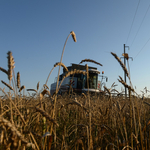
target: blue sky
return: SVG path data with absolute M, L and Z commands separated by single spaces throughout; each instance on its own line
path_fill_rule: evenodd
M 73 30 L 75 32 L 77 39 L 77 43 L 74 42 L 70 36 L 66 46 L 62 62 L 68 67 L 71 63 L 79 63 L 83 58 L 92 59 L 104 65 L 101 67 L 88 62 L 88 65 L 97 67 L 100 72 L 104 71 L 106 76 L 108 76 L 108 81 L 106 85 L 109 89 L 114 81 L 118 86 L 115 88 L 120 91 L 122 86 L 117 80 L 119 75 L 124 78 L 123 70 L 117 61 L 109 52 L 115 52 L 120 58 L 123 52 L 123 43 L 130 47 L 129 51 L 126 47 L 126 52 L 128 52 L 130 57 L 133 57 L 133 61 L 129 60 L 132 83 L 138 93 L 146 87 L 150 90 L 150 80 L 149 76 L 150 72 L 149 66 L 150 46 L 150 11 L 149 9 L 150 1 L 148 0 L 141 1 L 137 0 L 93 0 L 95 1 L 87 0 L 78 0 L 74 1 L 66 0 L 61 1 L 55 0 L 12 0 L 0 0 L 0 66 L 7 69 L 7 52 L 12 51 L 15 62 L 15 73 L 20 72 L 21 76 L 21 84 L 26 86 L 26 88 L 36 88 L 36 84 L 40 81 L 40 88 L 44 84 L 50 71 L 55 63 L 60 61 L 60 59 L 64 43 L 69 33 Z M 48 82 L 48 87 L 53 82 L 58 72 L 58 68 L 55 68 Z M 8 79 L 4 73 L 0 71 L 0 79 L 8 83 Z M 5 86 L 0 82 L 0 88 Z

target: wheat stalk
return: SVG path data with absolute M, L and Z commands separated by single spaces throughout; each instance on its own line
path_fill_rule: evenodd
M 55 120 L 50 117 L 48 113 L 43 110 L 39 108 L 35 107 L 36 111 L 40 112 L 40 113 L 50 121 L 56 125 L 59 126 L 59 125 Z
M 131 88 L 131 86 L 127 85 L 125 81 L 123 80 L 121 76 L 118 77 L 121 78 L 117 80 L 122 83 L 125 87 L 134 92 L 134 90 L 135 89 Z
M 110 96 L 111 94 L 110 88 L 109 90 L 105 85 L 104 88 L 107 92 Z
M 101 66 L 103 66 L 103 65 L 93 60 L 89 59 L 85 59 L 83 60 L 78 64 L 80 64 L 84 62 L 91 62 Z
M 60 66 L 62 66 L 68 73 L 68 68 L 62 63 L 60 62 L 56 62 L 58 63 L 54 64 L 54 66 L 50 72 L 48 76 L 45 84 L 43 85 L 47 87 L 47 83 L 50 76 L 55 67 Z
M 85 108 L 82 104 L 77 101 L 72 100 L 74 101 L 71 102 L 66 104 L 67 105 L 62 105 L 61 108 L 62 108 L 68 105 L 76 105 L 82 108 L 86 111 L 88 112 L 87 108 Z
M 26 139 L 24 139 L 23 135 L 18 131 L 14 125 L 13 125 L 7 120 L 2 117 L 0 117 L 0 123 L 3 123 L 3 125 L 9 127 L 13 134 L 14 132 L 22 142 L 26 144 L 27 147 L 33 147 L 31 148 L 35 149 L 35 145 L 31 143 L 28 143 Z
M 82 95 L 85 99 L 86 97 L 85 93 L 82 93 Z
M 121 60 L 115 53 L 111 52 L 111 53 L 117 60 L 120 64 L 123 69 L 128 77 L 129 77 L 129 73 L 126 67 Z

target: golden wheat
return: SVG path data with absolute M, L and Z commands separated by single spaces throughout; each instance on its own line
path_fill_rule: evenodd
M 13 88 L 8 84 L 2 80 L 0 81 L 5 85 L 11 90 L 13 90 Z
M 45 84 L 43 85 L 44 89 L 48 89 L 49 91 L 49 87 Z
M 50 92 L 46 89 L 44 89 L 40 94 L 40 99 L 42 100 L 45 94 L 51 95 L 50 94 Z
M 110 88 L 109 90 L 105 85 L 104 88 L 107 92 L 110 96 L 111 94 Z
M 49 116 L 49 114 L 40 108 L 35 107 L 36 111 L 38 111 L 39 112 L 51 122 L 58 126 L 60 125 L 53 119 Z
M 91 62 L 101 66 L 103 66 L 103 65 L 93 60 L 89 59 L 85 59 L 83 60 L 78 64 L 80 64 L 84 62 Z
M 8 57 L 7 55 L 8 61 L 8 79 L 11 80 L 12 80 L 13 75 L 12 74 L 12 70 L 13 70 L 15 66 L 13 65 L 15 64 L 14 59 L 12 55 L 12 52 L 10 51 L 7 53 Z
M 56 62 L 58 63 L 54 64 L 54 67 L 61 66 L 68 72 L 68 68 L 62 63 L 60 62 Z
M 122 83 L 125 87 L 134 92 L 134 90 L 131 86 L 127 85 L 125 81 L 123 80 L 121 76 L 118 77 L 121 78 L 117 80 Z
M 37 93 L 37 90 L 33 89 L 27 89 L 27 91 L 33 91 Z
M 27 145 L 25 146 L 29 146 L 33 148 L 34 149 L 35 149 L 35 145 L 31 143 L 28 143 L 27 141 L 23 136 L 16 128 L 14 125 L 13 125 L 7 120 L 2 117 L 0 117 L 0 123 L 1 123 L 5 126 L 9 127 L 12 132 L 12 133 L 16 134 L 21 141 Z
M 70 34 L 71 34 L 74 41 L 75 42 L 77 42 L 75 33 L 73 32 L 75 31 L 71 31 Z
M 8 71 L 1 67 L 0 66 L 0 70 L 6 74 L 7 75 L 8 75 Z
M 121 60 L 115 53 L 111 52 L 111 53 L 118 61 L 125 72 L 128 77 L 129 77 L 129 73 L 126 67 Z
M 39 88 L 39 83 L 41 82 L 38 82 L 37 85 L 37 91 Z
M 17 86 L 19 90 L 20 87 L 20 73 L 18 71 L 17 76 Z

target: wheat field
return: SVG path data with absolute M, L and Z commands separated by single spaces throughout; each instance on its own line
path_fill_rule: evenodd
M 51 71 L 42 89 L 39 91 L 39 81 L 37 84 L 35 89 L 26 89 L 25 85 L 21 85 L 20 73 L 18 72 L 16 76 L 14 71 L 15 65 L 14 59 L 11 52 L 8 52 L 8 70 L 0 67 L 0 71 L 4 73 L 8 76 L 9 84 L 2 80 L 1 81 L 9 91 L 6 94 L 5 89 L 0 88 L 4 96 L 0 96 L 0 149 L 13 150 L 29 150 L 33 149 L 38 150 L 112 150 L 150 150 L 150 99 L 146 98 L 143 99 L 136 94 L 130 81 L 130 85 L 126 84 L 120 75 L 118 81 L 126 87 L 129 93 L 126 99 L 119 91 L 117 96 L 112 96 L 114 83 L 111 87 L 105 87 L 105 94 L 100 94 L 96 93 L 92 95 L 89 93 L 81 95 L 74 93 L 72 89 L 69 92 L 62 95 L 58 95 L 60 84 L 54 95 L 51 95 L 48 87 L 47 82 L 53 69 Z M 53 67 L 61 67 L 65 68 L 67 72 L 63 79 L 71 74 L 80 73 L 87 75 L 87 82 L 88 80 L 88 66 L 86 63 L 86 71 L 76 70 L 68 71 L 66 66 L 60 61 L 60 63 L 56 63 Z M 127 75 L 130 80 L 130 74 L 116 54 L 111 53 L 119 63 Z M 85 59 L 80 62 L 92 62 L 101 65 L 100 63 L 89 59 Z M 71 32 L 73 39 L 76 42 L 75 32 Z M 25 95 L 25 90 L 33 94 Z

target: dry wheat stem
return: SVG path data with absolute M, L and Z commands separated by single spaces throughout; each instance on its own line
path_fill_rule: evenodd
M 89 73 L 88 69 L 89 71 L 88 66 L 86 63 L 85 67 L 86 69 L 87 81 L 88 95 L 88 100 L 89 104 L 88 102 L 89 108 L 89 137 L 88 135 L 89 140 L 87 141 L 89 141 L 89 145 L 88 146 L 89 150 L 90 150 L 94 149 L 92 147 L 93 143 L 92 145 L 92 135 L 91 122 L 91 103 L 89 93 Z
M 115 89 L 112 89 L 111 92 L 113 92 L 113 91 L 118 93 L 119 95 L 119 91 Z
M 132 150 L 133 150 L 132 147 L 131 148 L 128 144 L 127 146 L 125 146 L 122 150 L 128 149 L 129 148 Z
M 85 59 L 83 60 L 78 64 L 80 64 L 84 62 L 91 62 L 101 66 L 103 66 L 103 65 L 93 60 L 89 59 Z
M 119 76 L 120 80 L 118 78 L 118 81 L 122 83 L 125 87 L 134 92 L 134 89 L 131 88 L 131 86 L 127 85 L 124 81 L 121 76 Z
M 72 35 L 73 40 L 76 42 L 76 36 L 74 32 L 72 31 L 71 31 L 66 40 L 64 45 L 61 57 L 60 62 L 61 64 L 62 62 L 62 60 L 65 48 L 67 42 L 70 35 Z M 57 79 L 56 88 L 56 92 L 55 93 L 57 94 L 59 90 L 58 87 L 59 79 L 60 69 L 60 65 L 59 67 Z M 54 105 L 53 118 L 55 117 L 55 113 L 56 109 L 55 111 L 56 106 L 56 102 L 57 96 L 55 96 Z M 56 142 L 56 127 L 54 127 L 55 129 L 55 134 L 54 138 L 55 144 Z M 56 148 L 56 144 L 55 145 L 54 147 Z
M 62 106 L 61 108 L 62 108 L 68 105 L 74 105 L 74 104 L 84 109 L 84 110 L 88 112 L 87 107 L 86 109 L 83 105 L 76 101 L 72 101 L 74 102 L 67 103 L 67 104 Z
M 2 80 L 0 81 L 5 85 L 11 90 L 13 90 L 13 88 L 8 84 Z
M 111 94 L 110 89 L 108 89 L 105 85 L 104 88 L 107 92 L 110 96 Z
M 76 41 L 76 37 L 74 31 L 71 31 L 66 40 L 64 45 L 61 57 L 60 62 L 61 64 L 62 62 L 62 60 L 65 48 L 67 42 L 70 35 L 72 35 L 72 37 L 75 43 Z M 60 69 L 60 65 L 59 67 L 58 74 L 56 88 L 56 92 L 57 94 L 58 86 L 59 79 Z M 55 101 L 56 103 L 56 99 L 55 97 Z
M 26 123 L 22 115 L 18 109 L 17 107 L 12 100 L 6 93 L 3 89 L 0 88 L 0 89 L 6 96 L 11 102 L 12 103 L 19 114 L 24 124 L 26 124 Z
M 19 138 L 20 139 L 22 139 L 20 140 L 26 144 L 26 146 L 30 146 L 34 149 L 35 149 L 35 145 L 31 143 L 28 143 L 26 139 L 25 140 L 21 133 L 17 130 L 15 126 L 13 125 L 7 120 L 2 117 L 0 117 L 0 123 L 3 123 L 3 125 L 9 127 L 12 132 L 16 134 Z
M 111 85 L 111 89 L 115 86 L 115 82 Z
M 55 64 L 54 65 L 54 66 L 50 72 L 48 76 L 45 84 L 43 85 L 46 86 L 47 86 L 47 83 L 50 76 L 55 67 L 60 66 L 58 67 L 63 66 L 61 67 L 65 68 L 66 71 L 68 71 L 68 69 L 63 63 L 59 62 Z
M 37 148 L 37 150 L 40 150 L 38 145 L 32 133 L 33 132 L 30 132 L 30 136 L 31 136 Z
M 86 97 L 85 93 L 82 93 L 82 95 L 85 99 Z
M 51 74 L 55 67 L 53 67 L 50 72 L 47 78 L 45 85 L 47 85 L 48 80 Z
M 111 52 L 111 53 L 118 61 L 125 72 L 128 77 L 129 77 L 129 73 L 126 67 L 121 60 L 115 53 Z
M 50 121 L 56 125 L 59 126 L 59 125 L 55 120 L 50 117 L 48 113 L 43 110 L 39 108 L 35 107 L 36 111 L 40 112 L 40 113 Z

